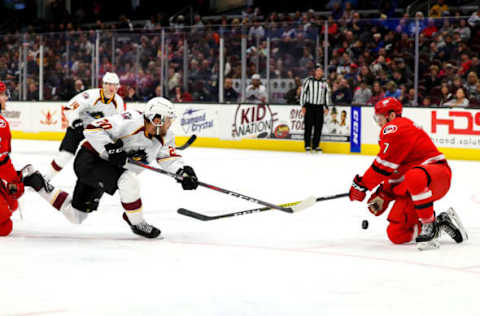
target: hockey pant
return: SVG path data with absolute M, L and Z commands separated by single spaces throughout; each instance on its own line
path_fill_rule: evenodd
M 434 216 L 434 210 L 433 203 L 443 197 L 449 191 L 451 180 L 451 171 L 446 161 L 438 163 L 413 167 L 404 174 L 404 180 L 399 184 L 393 188 L 393 193 L 398 197 L 395 202 L 388 216 L 388 220 L 390 223 L 387 228 L 387 234 L 392 243 L 399 244 L 407 243 L 413 240 L 420 231 L 421 225 L 421 220 L 431 220 Z
M 85 220 L 90 212 L 97 210 L 100 199 L 105 191 L 108 194 L 113 195 L 118 188 L 122 206 L 131 223 L 136 225 L 144 221 L 141 201 L 139 184 L 136 175 L 131 171 L 123 169 L 111 164 L 107 161 L 102 159 L 87 149 L 81 148 L 77 154 L 74 164 L 74 170 L 78 178 L 74 191 L 73 196 L 59 189 L 54 189 L 47 193 L 43 188 L 38 193 L 51 204 L 55 208 L 63 213 L 69 221 L 75 224 L 80 224 Z

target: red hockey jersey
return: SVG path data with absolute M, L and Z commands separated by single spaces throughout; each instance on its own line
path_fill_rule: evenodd
M 8 182 L 13 182 L 17 181 L 18 177 L 16 172 L 11 162 L 9 155 L 11 151 L 11 134 L 8 122 L 1 114 L 0 117 L 0 178 Z
M 392 178 L 399 178 L 408 170 L 415 166 L 428 164 L 446 159 L 433 143 L 431 139 L 425 131 L 408 118 L 398 117 L 385 125 L 381 130 L 379 139 L 380 151 L 370 168 L 366 171 L 362 179 L 363 183 L 370 191 L 383 181 Z

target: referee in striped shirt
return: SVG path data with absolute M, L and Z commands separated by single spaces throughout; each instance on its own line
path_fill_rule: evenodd
M 324 118 L 324 108 L 328 109 L 328 107 L 331 103 L 331 92 L 327 82 L 323 77 L 324 73 L 320 64 L 315 65 L 315 71 L 314 75 L 305 79 L 301 90 L 300 103 L 302 107 L 302 111 L 304 118 L 305 129 L 304 133 L 305 151 L 311 151 L 309 150 L 320 152 L 322 151 L 319 146 Z M 312 127 L 314 128 L 313 141 L 311 142 Z

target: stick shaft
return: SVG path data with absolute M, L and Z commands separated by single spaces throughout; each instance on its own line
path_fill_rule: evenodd
M 186 216 L 191 217 L 204 221 L 214 220 L 223 218 L 241 216 L 261 212 L 268 211 L 272 209 L 268 207 L 264 207 L 260 208 L 256 208 L 247 210 L 228 213 L 212 216 L 210 216 L 199 213 L 182 208 L 177 211 L 178 213 Z M 344 197 L 348 197 L 349 193 L 343 193 L 334 195 L 321 197 L 316 198 L 316 202 L 336 199 Z M 300 203 L 300 200 L 295 202 L 291 202 L 278 205 L 281 207 L 290 207 L 296 205 Z
M 286 208 L 267 202 L 258 199 L 236 192 L 226 189 L 199 181 L 197 185 L 205 187 L 212 190 L 226 194 L 239 198 L 255 203 L 263 205 L 269 208 L 272 208 L 289 213 L 293 213 L 293 210 L 290 208 Z M 130 163 L 155 172 L 170 176 L 174 178 L 179 181 L 183 180 L 182 176 L 162 169 L 156 168 L 140 162 L 129 159 Z

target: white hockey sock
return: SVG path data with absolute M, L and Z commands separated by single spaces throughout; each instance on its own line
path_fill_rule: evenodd
M 136 225 L 140 223 L 145 221 L 143 217 L 142 206 L 142 202 L 140 196 L 140 191 L 138 182 L 135 174 L 127 169 L 121 176 L 118 181 L 117 186 L 118 184 L 120 198 L 122 205 L 129 220 L 132 225 Z
M 51 179 L 59 173 L 66 165 L 69 162 L 74 158 L 74 155 L 68 152 L 64 151 L 60 151 L 58 155 L 52 161 L 49 169 L 46 173 L 45 176 L 49 179 Z
M 43 198 L 54 207 L 54 208 L 63 213 L 63 214 L 71 223 L 76 224 L 81 224 L 85 220 L 88 215 L 87 213 L 78 210 L 74 208 L 71 204 L 71 199 L 70 195 L 66 192 L 60 189 L 55 189 L 51 192 L 46 192 L 43 188 L 37 193 Z

